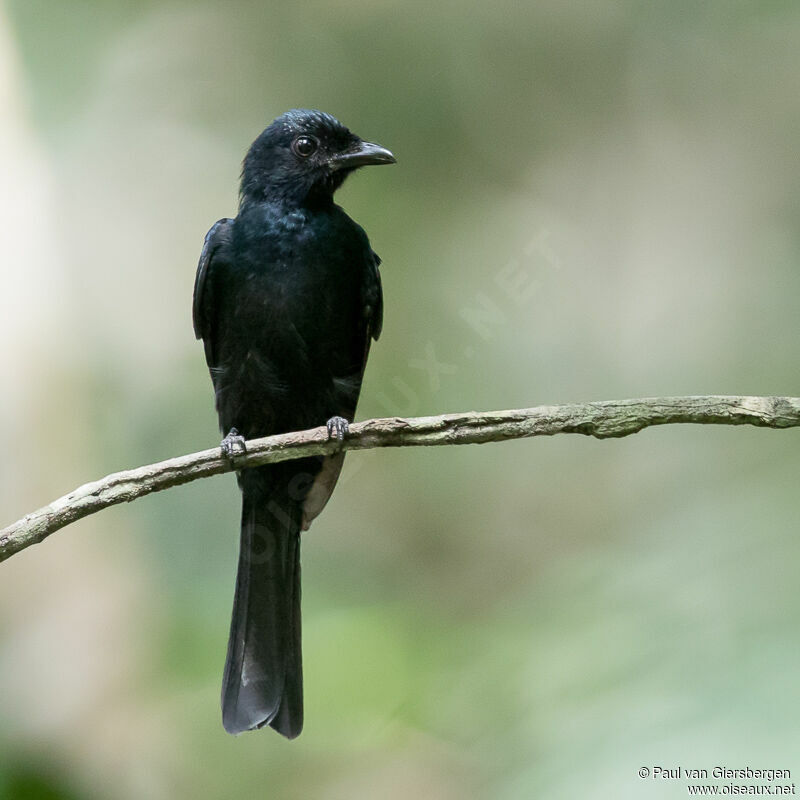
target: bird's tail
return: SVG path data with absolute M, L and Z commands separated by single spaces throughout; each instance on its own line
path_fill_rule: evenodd
M 300 734 L 303 724 L 300 591 L 300 533 L 302 512 L 299 503 L 290 499 L 287 484 L 273 479 L 268 467 L 244 471 L 240 480 L 243 498 L 240 551 L 235 596 L 222 692 L 223 725 L 229 733 L 236 734 L 268 725 L 291 740 Z

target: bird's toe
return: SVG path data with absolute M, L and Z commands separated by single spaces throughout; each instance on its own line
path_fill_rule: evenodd
M 343 441 L 349 433 L 349 423 L 345 418 L 338 416 L 333 416 L 327 421 L 326 425 L 329 439 L 335 438 L 339 441 Z
M 222 439 L 220 446 L 223 455 L 232 465 L 236 466 L 237 459 L 241 458 L 247 451 L 245 437 L 241 436 L 236 428 L 231 428 L 228 434 Z

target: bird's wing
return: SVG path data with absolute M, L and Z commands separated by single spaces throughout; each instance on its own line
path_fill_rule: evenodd
M 359 330 L 356 347 L 361 348 L 355 352 L 362 352 L 360 370 L 356 375 L 342 376 L 341 387 L 347 387 L 340 397 L 340 404 L 336 413 L 349 421 L 354 419 L 356 406 L 372 340 L 377 340 L 381 333 L 383 317 L 383 303 L 381 279 L 379 269 L 382 259 L 373 251 L 368 248 L 366 265 L 367 273 L 362 292 L 363 322 Z M 345 452 L 324 457 L 321 470 L 316 476 L 303 504 L 302 530 L 307 530 L 328 502 L 338 480 L 343 463 Z
M 193 295 L 193 325 L 196 338 L 205 340 L 209 338 L 212 310 L 209 294 L 208 278 L 213 259 L 221 246 L 229 241 L 233 219 L 223 218 L 216 222 L 208 232 L 205 238 L 197 269 Z
M 367 252 L 366 277 L 362 286 L 362 296 L 363 322 L 359 332 L 361 358 L 361 368 L 358 380 L 359 386 L 365 370 L 372 340 L 377 341 L 381 333 L 383 321 L 383 299 L 381 278 L 379 268 L 382 260 L 370 247 Z M 342 414 L 350 420 L 355 411 L 355 402 L 349 413 Z
M 383 301 L 381 277 L 379 268 L 382 261 L 376 252 L 371 251 L 372 259 L 372 280 L 368 282 L 365 300 L 365 312 L 368 322 L 367 350 L 370 338 L 377 341 L 382 331 L 383 317 Z

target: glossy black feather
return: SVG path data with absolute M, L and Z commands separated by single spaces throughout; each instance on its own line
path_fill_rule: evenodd
M 371 339 L 381 334 L 383 307 L 379 263 L 362 228 L 333 203 L 332 194 L 356 163 L 388 163 L 391 154 L 360 139 L 323 112 L 293 111 L 277 119 L 254 143 L 244 162 L 240 208 L 236 218 L 217 221 L 206 237 L 195 281 L 193 317 L 196 336 L 203 338 L 222 433 L 235 427 L 246 439 L 322 425 L 333 415 L 353 420 Z M 323 458 L 310 458 L 243 471 L 238 477 L 243 496 L 240 558 L 222 696 L 224 728 L 234 733 L 270 725 L 290 739 L 299 734 L 303 723 L 299 557 L 300 533 L 328 498 L 317 491 L 314 514 L 304 505 L 315 479 L 325 476 L 328 495 L 335 483 L 341 458 L 322 473 Z M 301 158 L 294 149 L 299 135 L 311 136 L 319 145 L 311 158 Z

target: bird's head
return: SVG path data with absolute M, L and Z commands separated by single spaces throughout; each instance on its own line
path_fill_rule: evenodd
M 333 195 L 349 174 L 364 165 L 396 163 L 392 153 L 379 145 L 363 140 L 330 115 L 316 110 L 295 109 L 285 113 L 272 122 L 253 143 L 244 160 L 242 173 L 241 194 L 243 201 L 279 199 L 301 204 L 329 203 Z

